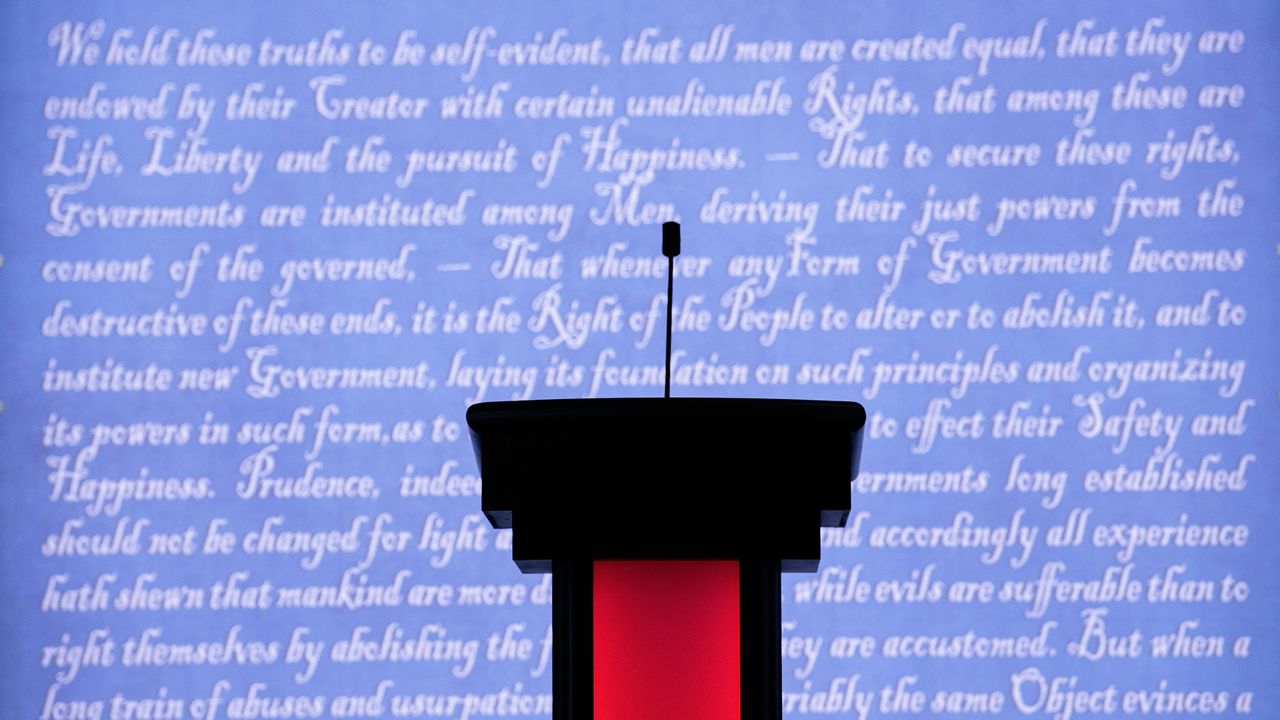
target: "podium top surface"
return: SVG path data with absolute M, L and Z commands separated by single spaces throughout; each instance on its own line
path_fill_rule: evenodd
M 482 438 L 491 431 L 530 430 L 581 423 L 628 424 L 639 422 L 653 422 L 655 431 L 660 432 L 665 423 L 698 423 L 704 433 L 737 432 L 744 426 L 785 426 L 797 423 L 824 426 L 856 432 L 864 425 L 866 417 L 863 407 L 855 402 L 782 399 L 710 398 L 641 398 L 542 400 L 479 403 L 468 408 L 466 417 L 472 432 Z M 637 437 L 630 440 L 641 442 L 646 438 Z
M 820 526 L 842 526 L 850 510 L 850 482 L 857 476 L 866 412 L 857 402 L 724 398 L 624 398 L 493 402 L 472 405 L 466 415 L 482 479 L 482 509 L 494 527 L 514 529 L 513 556 L 525 572 L 545 572 L 553 559 L 571 554 L 598 557 L 778 557 L 786 570 L 816 568 Z

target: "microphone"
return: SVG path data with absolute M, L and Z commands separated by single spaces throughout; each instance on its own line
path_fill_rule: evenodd
M 680 224 L 671 220 L 663 223 L 662 230 L 662 254 L 668 258 L 666 349 L 664 398 L 670 398 L 670 378 L 672 333 L 674 258 L 680 254 Z

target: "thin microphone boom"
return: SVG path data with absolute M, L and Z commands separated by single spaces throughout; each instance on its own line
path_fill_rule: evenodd
M 664 398 L 670 398 L 670 380 L 672 333 L 674 259 L 680 252 L 680 224 L 670 220 L 662 225 L 662 252 L 668 259 L 667 298 L 666 345 Z

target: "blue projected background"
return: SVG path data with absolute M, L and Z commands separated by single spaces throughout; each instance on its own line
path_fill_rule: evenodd
M 727 3 L 348 4 L 283 1 L 261 4 L 13 3 L 3 9 L 3 191 L 0 278 L 3 476 L 3 715 L 24 718 L 542 717 L 550 715 L 550 578 L 517 573 L 508 536 L 487 526 L 463 413 L 473 401 L 660 395 L 665 282 L 658 224 L 676 218 L 685 232 L 676 286 L 673 395 L 857 399 L 871 416 L 848 527 L 826 532 L 820 572 L 784 576 L 784 710 L 787 717 L 1276 717 L 1280 683 L 1276 526 L 1277 280 L 1277 7 L 1269 3 L 877 3 L 733 6 Z

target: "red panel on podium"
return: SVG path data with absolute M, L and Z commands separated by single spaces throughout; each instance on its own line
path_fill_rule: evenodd
M 593 563 L 593 626 L 594 716 L 596 720 L 734 720 L 741 719 L 739 595 L 739 562 L 730 560 L 599 560 Z

